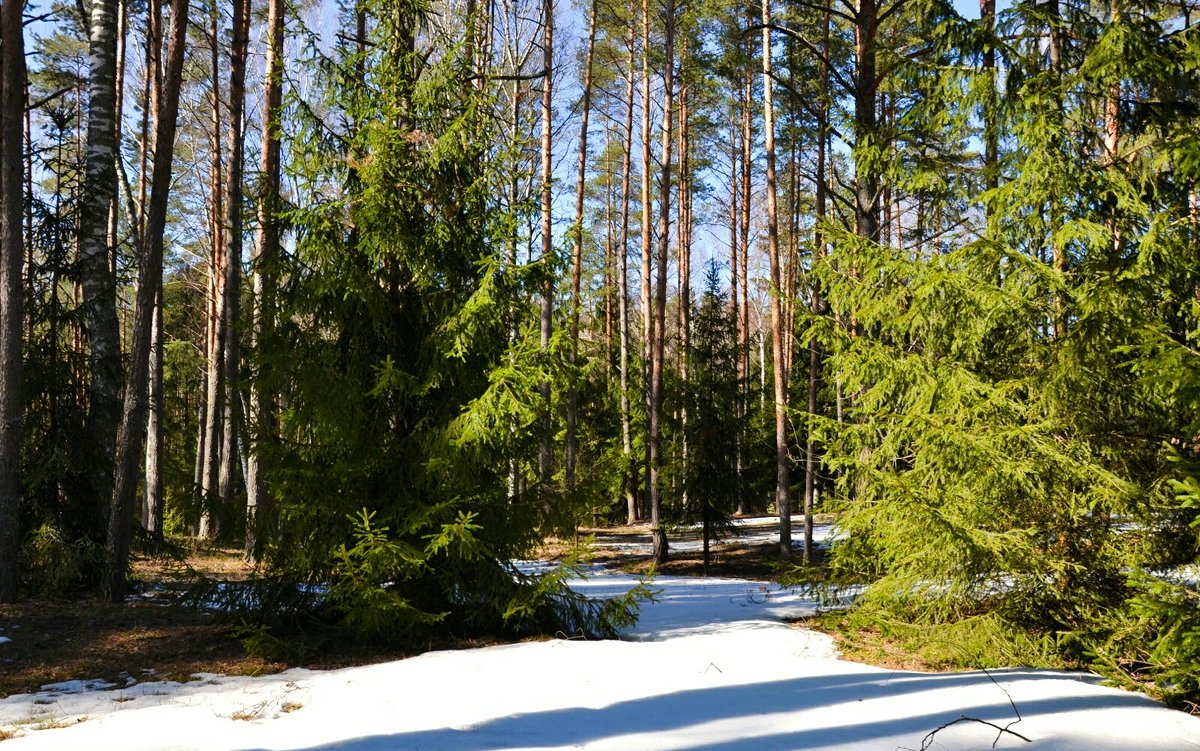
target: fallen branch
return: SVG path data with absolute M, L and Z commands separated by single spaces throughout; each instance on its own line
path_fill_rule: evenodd
M 982 719 L 961 715 L 958 719 L 948 722 L 929 732 L 924 738 L 920 747 L 919 751 L 928 751 L 937 733 L 956 724 L 963 722 L 974 722 L 986 725 L 998 731 L 996 739 L 991 743 L 994 749 L 1000 738 L 1006 733 L 1031 744 L 1032 740 L 1010 729 L 1011 725 L 1018 721 L 1013 722 L 1006 726 L 1000 726 L 996 724 Z
M 997 681 L 985 667 L 983 671 L 996 687 L 1005 693 L 1017 719 L 1004 726 L 1000 726 L 989 721 L 978 718 L 962 715 L 957 719 L 946 723 L 929 732 L 923 739 L 919 751 L 928 751 L 936 735 L 947 728 L 962 722 L 973 722 L 982 724 L 997 730 L 997 735 L 991 744 L 994 749 L 1004 734 L 1008 734 L 1028 743 L 1032 743 L 1034 741 L 1010 729 L 1014 725 L 1020 723 L 1023 719 L 1009 691 Z M 912 751 L 910 748 L 904 751 Z

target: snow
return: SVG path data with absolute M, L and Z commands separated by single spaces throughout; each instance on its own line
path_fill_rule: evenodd
M 1165 751 L 1200 749 L 1200 719 L 1166 709 L 1143 696 L 1101 686 L 1097 677 L 1083 674 L 1019 669 L 929 674 L 880 669 L 838 659 L 831 639 L 821 634 L 787 625 L 780 619 L 813 611 L 814 603 L 792 590 L 746 580 L 661 577 L 654 582 L 659 602 L 645 605 L 641 622 L 621 641 L 549 640 L 470 650 L 433 652 L 407 660 L 326 672 L 293 669 L 279 675 L 236 677 L 203 674 L 189 684 L 143 680 L 115 690 L 60 685 L 0 701 L 0 727 L 19 736 L 4 743 L 4 751 L 43 749 L 269 750 L 302 749 L 461 751 L 536 749 L 739 751 L 815 748 L 837 751 L 919 749 L 930 731 L 964 716 L 987 721 L 1030 739 L 1031 743 L 976 722 L 959 722 L 936 733 L 929 749 L 1031 748 L 1040 751 L 1113 751 L 1132 748 Z M 632 577 L 594 570 L 579 590 L 598 596 L 625 591 Z

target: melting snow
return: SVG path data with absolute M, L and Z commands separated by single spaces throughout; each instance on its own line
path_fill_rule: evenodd
M 1200 719 L 1166 709 L 1144 696 L 1104 687 L 1091 675 L 1019 669 L 938 674 L 885 670 L 838 659 L 829 637 L 781 623 L 783 617 L 811 612 L 815 604 L 790 589 L 743 580 L 661 577 L 654 583 L 660 602 L 645 605 L 642 620 L 625 641 L 555 640 L 458 651 L 433 652 L 407 660 L 326 672 L 293 669 L 278 675 L 246 677 L 203 675 L 191 683 L 143 682 L 121 689 L 67 693 L 65 688 L 0 700 L 0 728 L 24 734 L 5 743 L 4 751 L 43 749 L 201 750 L 300 749 L 488 751 L 526 749 L 744 751 L 813 748 L 841 751 L 918 749 L 929 732 L 964 715 L 1011 728 L 1033 744 L 975 722 L 960 722 L 937 732 L 930 749 L 1030 748 L 1039 751 L 1114 751 L 1133 748 L 1166 751 L 1200 749 Z M 595 571 L 579 590 L 599 596 L 626 590 L 634 580 L 619 574 Z M 35 721 L 54 729 L 33 730 Z

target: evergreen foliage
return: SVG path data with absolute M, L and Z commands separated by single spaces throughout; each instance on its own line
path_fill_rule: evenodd
M 566 377 L 562 344 L 540 353 L 536 331 L 525 325 L 527 296 L 552 269 L 513 265 L 502 257 L 508 234 L 520 217 L 506 216 L 495 205 L 502 179 L 490 147 L 497 142 L 485 94 L 461 83 L 468 70 L 462 47 L 449 46 L 431 59 L 413 48 L 413 31 L 426 13 L 421 6 L 389 2 L 367 6 L 374 24 L 368 49 L 328 61 L 338 82 L 319 105 L 342 112 L 343 130 L 329 133 L 319 121 L 302 135 L 296 160 L 312 197 L 289 215 L 297 236 L 296 252 L 279 268 L 281 323 L 257 355 L 281 400 L 278 443 L 266 450 L 277 526 L 264 555 L 271 567 L 301 581 L 331 583 L 328 602 L 341 624 L 371 636 L 410 636 L 435 623 L 444 628 L 482 630 L 545 628 L 562 614 L 564 627 L 609 629 L 575 613 L 560 577 L 521 576 L 508 562 L 529 555 L 553 500 L 532 494 L 510 495 L 506 473 L 509 456 L 531 455 L 541 412 L 535 383 Z
M 705 285 L 695 317 L 689 354 L 688 419 L 687 506 L 684 511 L 689 521 L 699 521 L 702 528 L 705 572 L 710 564 L 710 542 L 719 540 L 733 530 L 732 514 L 736 506 L 738 483 L 736 468 L 736 437 L 739 433 L 736 412 L 730 408 L 738 399 L 739 385 L 736 376 L 737 343 L 727 298 L 720 289 L 719 270 L 714 260 L 706 268 Z

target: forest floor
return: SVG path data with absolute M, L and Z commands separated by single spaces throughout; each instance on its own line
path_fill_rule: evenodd
M 185 681 L 200 672 L 246 676 L 265 675 L 293 667 L 331 669 L 408 657 L 411 651 L 348 644 L 335 651 L 304 656 L 284 664 L 249 655 L 235 636 L 236 624 L 209 611 L 171 606 L 199 576 L 222 581 L 240 581 L 253 574 L 253 567 L 243 561 L 240 550 L 230 548 L 200 548 L 181 555 L 136 558 L 133 573 L 139 592 L 123 605 L 114 605 L 91 596 L 25 599 L 14 605 L 0 605 L 0 638 L 0 669 L 0 698 L 39 690 L 42 686 L 75 679 L 97 679 L 120 686 L 131 678 Z M 708 573 L 712 577 L 733 577 L 757 581 L 775 581 L 780 571 L 776 545 L 766 540 L 764 534 L 746 534 L 714 545 Z M 629 573 L 642 573 L 650 566 L 648 527 L 581 529 L 581 536 L 595 538 L 588 560 Z M 672 560 L 657 569 L 663 575 L 700 576 L 705 572 L 698 534 L 683 531 L 672 535 Z M 445 648 L 480 647 L 494 642 L 457 640 L 431 646 Z M 554 558 L 571 548 L 569 542 L 548 543 L 543 557 Z M 747 527 L 761 531 L 768 528 L 750 523 Z

